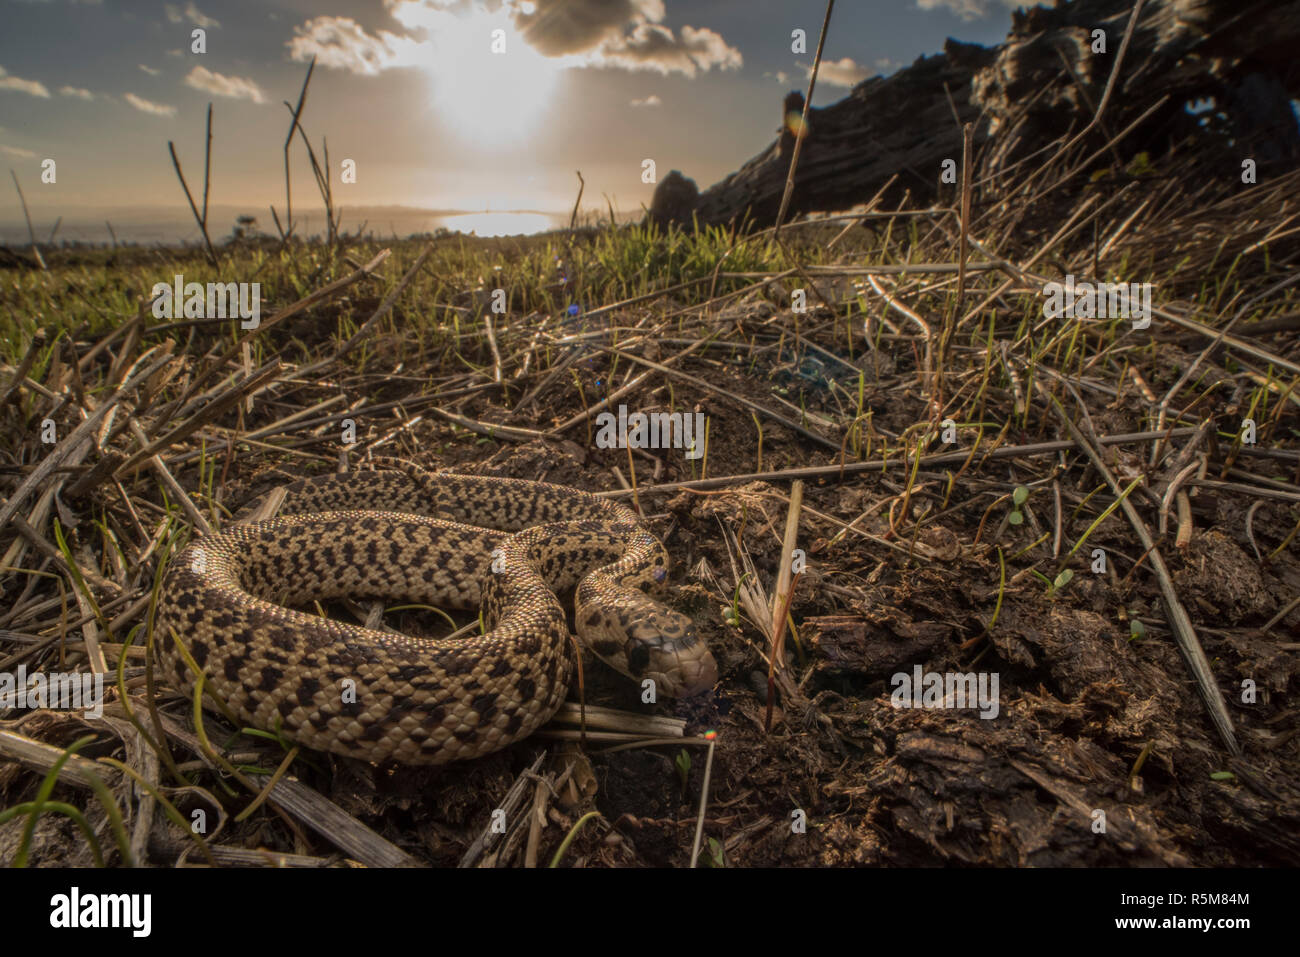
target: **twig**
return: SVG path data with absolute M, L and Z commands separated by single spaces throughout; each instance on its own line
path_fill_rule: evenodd
M 1235 736 L 1232 720 L 1189 617 L 1180 600 L 1162 556 L 1129 498 L 1122 497 L 1120 505 L 1143 546 L 1159 584 L 1172 631 L 1196 682 L 1211 719 L 1223 743 L 1234 756 L 1240 756 L 1241 750 Z M 1035 379 L 1034 384 L 1053 409 L 1078 447 L 1085 453 L 1116 496 L 1121 496 L 1122 490 L 1096 448 L 1085 437 L 1056 399 L 1039 380 Z M 1082 407 L 1082 399 L 1075 393 L 1076 402 Z
M 209 238 L 205 220 L 206 210 L 207 179 L 205 173 L 205 212 L 201 215 L 191 194 L 176 153 L 173 142 L 169 140 L 168 147 L 174 168 L 181 183 L 194 217 L 203 237 L 208 258 L 214 267 L 219 267 L 219 260 Z M 209 150 L 210 143 L 211 104 L 209 105 L 208 121 L 209 125 Z M 205 169 L 207 163 L 205 157 Z
M 201 223 L 206 238 L 207 232 L 206 228 L 208 219 L 210 174 L 210 164 L 212 137 L 212 106 L 211 101 L 208 106 L 206 122 L 205 157 L 204 187 L 203 194 L 203 207 Z
M 490 311 L 485 311 L 483 315 L 485 333 L 493 359 L 493 381 L 499 383 L 503 382 L 502 361 L 496 339 L 492 316 Z
M 39 249 L 25 199 L 15 173 L 11 167 L 11 175 L 18 193 L 26 221 L 29 234 L 31 247 L 36 259 L 42 270 L 47 270 L 47 266 Z
M 696 867 L 701 843 L 711 779 L 711 772 L 716 738 L 710 738 L 707 752 L 704 776 L 701 788 L 701 794 L 690 866 L 692 869 Z
M 149 459 L 149 464 L 167 488 L 170 495 L 182 509 L 195 527 L 203 536 L 211 536 L 213 531 L 207 521 L 158 455 L 154 454 Z M 150 445 L 148 436 L 136 420 L 132 419 L 128 422 L 130 429 L 142 448 L 147 449 Z
M 60 441 L 30 473 L 27 477 L 0 507 L 0 532 L 6 526 L 29 494 L 44 483 L 52 473 L 84 443 L 92 442 L 92 433 L 96 431 L 100 423 L 128 393 L 173 360 L 168 354 L 155 362 L 123 384 L 110 398 L 105 401 L 66 437 Z
M 283 241 L 287 242 L 291 236 L 293 230 L 290 169 L 289 154 L 294 132 L 298 127 L 299 119 L 304 106 L 308 88 L 317 57 L 313 56 L 302 87 L 297 105 L 292 112 L 291 125 L 283 147 L 286 191 L 286 216 L 285 227 L 283 231 Z
M 968 122 L 962 129 L 962 178 L 960 204 L 959 253 L 956 296 L 951 308 L 947 313 L 940 337 L 935 371 L 934 392 L 934 412 L 937 422 L 945 403 L 944 377 L 949 357 L 949 349 L 956 322 L 961 314 L 961 305 L 964 301 L 967 268 L 971 202 L 971 173 L 973 128 Z
M 585 188 L 585 181 L 580 171 L 575 171 L 580 183 L 580 187 L 578 193 L 571 215 L 569 230 L 575 229 L 581 199 Z
M 271 790 L 270 800 L 323 837 L 369 867 L 417 867 L 420 863 L 400 848 L 385 839 L 321 794 L 294 778 L 286 777 L 276 782 Z
M 454 424 L 474 432 L 494 438 L 500 438 L 526 442 L 544 438 L 546 434 L 535 430 L 484 422 L 467 418 L 434 406 L 432 412 Z
M 47 342 L 47 333 L 43 327 L 39 327 L 34 331 L 32 339 L 9 383 L 0 394 L 0 409 L 4 408 L 15 394 L 31 369 L 37 357 Z
M 899 455 L 891 458 L 849 463 L 749 473 L 640 487 L 641 493 L 687 489 L 709 489 L 756 481 L 778 481 L 875 471 L 882 472 L 888 467 L 910 464 Z M 1001 446 L 984 453 L 985 459 L 998 459 L 1037 456 L 1075 448 L 1074 441 L 1060 440 L 1015 446 Z M 1159 431 L 1120 434 L 1098 437 L 1101 445 L 1124 444 L 1156 440 L 1173 436 L 1184 436 L 1196 432 L 1192 427 Z M 968 451 L 927 455 L 920 458 L 920 466 L 927 468 L 946 465 L 961 465 L 973 456 Z M 623 492 L 614 491 L 594 493 L 603 497 L 621 497 Z
M 279 359 L 275 359 L 251 376 L 246 376 L 218 398 L 206 404 L 193 416 L 127 459 L 114 473 L 114 477 L 120 479 L 130 475 L 160 452 L 191 434 L 204 424 L 218 418 L 230 409 L 236 406 L 243 397 L 254 394 L 275 378 L 280 369 Z
M 327 360 L 310 365 L 299 371 L 299 376 L 326 365 L 331 361 L 337 361 L 345 356 L 370 334 L 372 327 L 391 310 L 397 299 L 413 279 L 433 249 L 433 244 L 427 244 L 408 271 L 387 295 L 374 312 L 356 331 L 350 338 L 337 349 L 332 360 Z
M 828 0 L 827 6 L 809 79 L 809 83 L 802 110 L 800 128 L 796 133 L 795 140 L 783 193 L 774 229 L 774 236 L 779 237 L 781 225 L 785 218 L 792 195 L 795 181 L 795 175 L 803 142 L 806 136 L 808 118 L 829 24 L 835 0 Z
M 534 780 L 548 752 L 544 749 L 529 767 L 517 777 L 497 809 L 503 811 L 508 819 L 518 808 L 523 799 L 529 782 Z M 473 866 L 486 849 L 495 844 L 497 832 L 493 831 L 493 822 L 490 814 L 488 823 L 478 837 L 469 847 L 458 863 L 458 867 L 464 868 Z

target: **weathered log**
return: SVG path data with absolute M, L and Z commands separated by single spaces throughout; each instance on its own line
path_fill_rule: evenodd
M 1131 0 L 1078 0 L 1014 13 L 1007 42 L 990 48 L 948 40 L 942 54 L 923 58 L 890 77 L 869 77 L 834 105 L 810 110 L 789 215 L 848 209 L 871 198 L 896 173 L 899 177 L 883 198 L 887 204 L 901 201 L 906 190 L 916 202 L 931 202 L 940 190 L 941 162 L 961 159 L 961 125 L 973 123 L 979 181 L 1090 123 L 1101 100 L 1133 7 Z M 1125 161 L 1144 150 L 1154 157 L 1176 154 L 1184 169 L 1191 150 L 1197 161 L 1224 171 L 1248 155 L 1260 164 L 1294 164 L 1300 156 L 1300 134 L 1289 101 L 1300 94 L 1300 70 L 1294 52 L 1300 45 L 1300 4 L 1257 0 L 1147 0 L 1103 118 L 1083 145 L 1095 150 L 1165 96 L 1169 99 L 1118 145 L 1117 156 Z M 788 171 L 794 133 L 786 119 L 793 94 L 782 105 L 783 124 L 777 140 L 738 170 L 697 196 L 692 182 L 676 172 L 657 189 L 649 214 L 658 222 L 769 225 L 775 220 Z M 1214 108 L 1193 116 L 1187 104 L 1213 99 Z M 1096 30 L 1104 31 L 1104 52 L 1097 48 Z M 1001 186 L 1014 186 L 1023 170 Z

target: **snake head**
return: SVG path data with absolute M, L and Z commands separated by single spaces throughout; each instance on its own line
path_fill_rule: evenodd
M 636 599 L 615 613 L 587 609 L 587 614 L 579 613 L 579 634 L 596 655 L 612 667 L 637 681 L 652 679 L 659 693 L 674 697 L 690 696 L 710 689 L 717 681 L 717 664 L 687 616 L 638 594 Z

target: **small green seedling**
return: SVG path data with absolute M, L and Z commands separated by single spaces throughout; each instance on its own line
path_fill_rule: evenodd
M 1210 775 L 1211 779 L 1216 781 L 1231 782 L 1236 782 L 1236 777 L 1234 773 L 1229 771 L 1218 771 L 1220 772 L 1215 772 Z
M 713 838 L 708 838 L 709 856 L 709 866 L 716 868 L 725 868 L 726 864 L 723 847 L 717 839 Z
M 1047 593 L 1049 598 L 1054 596 L 1056 592 L 1065 587 L 1072 579 L 1074 574 L 1071 569 L 1067 568 L 1061 571 L 1053 582 L 1050 583 Z
M 1151 163 L 1149 153 L 1145 151 L 1141 151 L 1135 156 L 1126 169 L 1126 172 L 1133 177 L 1137 177 L 1153 175 L 1157 173 L 1156 167 Z
M 687 750 L 683 748 L 676 758 L 674 763 L 681 781 L 683 795 L 685 794 L 688 788 L 689 775 L 691 767 L 691 759 Z
M 1013 505 L 1013 509 L 1008 518 L 1009 525 L 1018 526 L 1024 522 L 1024 518 L 1021 508 L 1027 500 L 1029 496 L 1029 489 L 1024 486 L 1018 486 L 1013 492 L 1012 499 Z
M 724 608 L 723 613 L 724 619 L 728 625 L 738 628 L 740 624 L 739 605 L 739 596 L 741 588 L 745 580 L 750 576 L 747 571 L 739 580 L 733 593 L 733 600 L 730 607 Z

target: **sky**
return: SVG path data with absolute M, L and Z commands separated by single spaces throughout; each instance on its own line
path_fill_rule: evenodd
M 659 178 L 678 168 L 705 189 L 765 148 L 776 136 L 782 95 L 805 87 L 825 9 L 822 0 L 181 0 L 0 0 L 0 167 L 14 168 L 34 215 L 42 221 L 127 207 L 187 206 L 166 148 L 173 141 L 192 189 L 201 189 L 205 111 L 213 104 L 212 204 L 246 207 L 265 221 L 269 203 L 284 211 L 283 143 L 308 63 L 317 58 L 302 122 L 319 156 L 327 139 L 335 201 L 345 207 L 397 205 L 430 209 L 566 211 L 575 202 L 578 169 L 586 181 L 583 204 L 633 212 L 650 201 L 654 186 L 642 181 L 643 160 L 654 159 Z M 839 0 L 833 15 L 813 105 L 823 106 L 844 97 L 856 82 L 940 51 L 946 37 L 987 44 L 1002 41 L 1009 27 L 1010 0 Z M 303 148 L 295 141 L 292 165 L 296 208 L 321 205 Z M 0 221 L 22 218 L 12 181 L 0 186 Z M 806 31 L 806 52 L 791 52 L 795 29 Z M 55 160 L 55 183 L 42 183 L 42 162 Z M 345 160 L 355 163 L 355 183 L 342 182 Z M 204 52 L 195 52 L 194 30 L 203 30 Z

